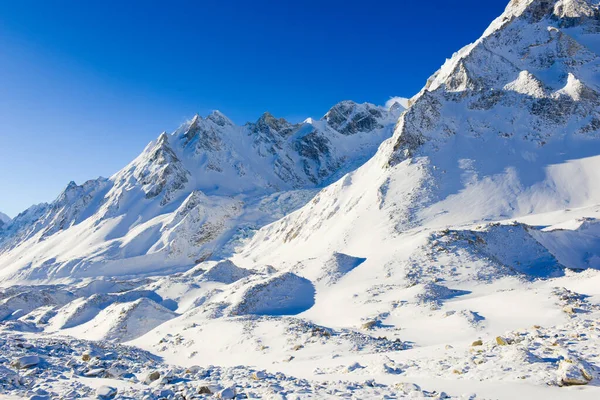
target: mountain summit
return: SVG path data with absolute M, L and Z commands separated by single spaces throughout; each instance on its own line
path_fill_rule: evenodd
M 197 115 L 170 134 L 163 133 L 146 147 L 136 159 L 109 179 L 101 178 L 79 185 L 71 182 L 54 202 L 33 207 L 0 227 L 0 279 L 41 279 L 57 277 L 71 278 L 100 275 L 131 274 L 175 268 L 188 268 L 198 261 L 230 253 L 240 240 L 258 228 L 283 216 L 308 201 L 318 188 L 336 179 L 355 168 L 373 155 L 382 141 L 390 137 L 395 123 L 402 110 L 345 101 L 333 107 L 322 119 L 294 124 L 265 112 L 256 122 L 238 126 L 217 110 L 204 118 Z M 83 239 L 87 246 L 77 246 Z

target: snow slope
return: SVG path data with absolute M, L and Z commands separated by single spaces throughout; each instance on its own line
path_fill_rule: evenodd
M 600 79 L 600 8 L 597 0 L 513 0 L 477 41 L 460 50 L 433 75 L 400 116 L 392 134 L 366 163 L 353 170 L 335 166 L 342 154 L 353 154 L 363 132 L 385 135 L 368 107 L 342 102 L 320 120 L 294 126 L 268 117 L 241 128 L 246 136 L 221 132 L 229 122 L 219 114 L 191 121 L 171 135 L 163 135 L 136 160 L 112 178 L 72 189 L 55 204 L 76 204 L 76 208 L 40 205 L 22 215 L 20 224 L 10 223 L 1 260 L 5 287 L 0 293 L 0 345 L 8 360 L 0 364 L 0 379 L 11 382 L 5 392 L 22 395 L 31 386 L 63 393 L 79 384 L 86 393 L 101 383 L 117 386 L 121 394 L 154 398 L 201 397 L 200 384 L 223 398 L 290 398 L 398 398 L 597 399 L 600 395 Z M 45 376 L 19 383 L 8 359 L 28 354 L 48 358 Z M 120 364 L 105 354 L 107 348 L 117 349 L 132 376 L 103 372 Z M 78 353 L 52 348 L 46 341 L 65 334 Z M 337 144 L 325 152 L 319 134 L 304 140 L 307 124 Z M 154 381 L 143 376 L 150 354 L 160 357 Z M 85 345 L 100 353 L 91 365 L 82 364 L 79 354 Z M 72 375 L 61 379 L 60 360 L 70 359 Z M 256 149 L 258 161 L 245 158 L 244 148 Z M 252 187 L 241 177 L 259 175 Z M 297 150 L 280 160 L 290 145 Z M 230 160 L 240 160 L 245 175 Z M 8 285 L 16 280 L 26 280 L 22 286 Z M 41 215 L 54 215 L 50 225 Z M 102 202 L 92 193 L 104 193 Z M 92 344 L 89 339 L 111 341 Z

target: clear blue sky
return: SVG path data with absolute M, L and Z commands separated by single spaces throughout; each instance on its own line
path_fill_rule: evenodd
M 322 116 L 330 106 L 343 99 L 382 104 L 391 96 L 413 96 L 424 84 L 426 79 L 456 50 L 478 38 L 490 22 L 502 12 L 509 0 L 290 1 L 275 0 L 233 1 L 36 0 L 0 1 L 0 210 L 12 217 L 32 204 L 53 200 L 71 179 L 79 183 L 98 176 L 110 176 L 136 156 L 146 144 L 164 130 L 171 131 L 196 112 L 203 114 L 217 108 L 239 123 L 257 119 L 265 110 L 292 120 Z

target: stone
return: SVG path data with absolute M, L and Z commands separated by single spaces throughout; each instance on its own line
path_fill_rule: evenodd
M 370 320 L 372 321 L 368 321 L 362 324 L 362 329 L 369 330 L 370 330 L 377 326 L 378 322 L 377 320 Z
M 508 341 L 504 338 L 500 336 L 499 336 L 497 337 L 496 338 L 496 343 L 501 346 L 505 346 L 508 345 Z
M 11 362 L 11 366 L 12 366 L 18 369 L 24 369 L 32 367 L 38 365 L 41 361 L 40 357 L 33 355 L 29 355 L 31 356 L 23 356 L 16 359 Z
M 149 373 L 144 380 L 144 383 L 149 384 L 154 381 L 158 380 L 160 377 L 160 372 L 156 371 L 152 371 L 154 372 Z
M 405 394 L 408 394 L 414 392 L 422 392 L 421 388 L 417 385 L 413 383 L 403 382 L 399 383 L 398 382 L 395 386 L 401 391 Z
M 477 340 L 473 342 L 472 345 L 473 346 L 482 346 L 483 344 L 482 340 Z
M 198 394 L 212 394 L 212 392 L 208 386 L 200 386 L 198 390 Z
M 226 388 L 222 390 L 217 393 L 217 398 L 224 399 L 234 399 L 236 395 L 236 393 L 235 389 L 230 387 L 231 388 Z
M 252 374 L 252 379 L 257 380 L 261 380 L 266 378 L 266 373 L 263 371 L 257 371 Z
M 102 399 L 108 399 L 113 398 L 115 397 L 117 393 L 117 389 L 116 388 L 104 385 L 105 386 L 101 386 L 96 389 L 96 394 L 97 398 Z
M 568 313 L 566 314 L 572 315 L 576 313 L 576 312 L 573 306 L 570 305 L 566 305 L 568 306 L 563 307 L 563 312 Z
M 90 361 L 91 359 L 91 355 L 86 353 L 82 355 L 82 360 L 86 362 Z
M 97 368 L 89 370 L 83 374 L 85 375 L 83 376 L 90 377 L 97 377 L 103 375 L 103 374 L 105 371 L 105 369 L 103 368 Z
M 585 385 L 589 383 L 593 378 L 592 373 L 579 363 L 573 361 L 573 360 L 566 359 L 561 361 L 558 368 L 559 384 L 567 386 L 574 385 Z

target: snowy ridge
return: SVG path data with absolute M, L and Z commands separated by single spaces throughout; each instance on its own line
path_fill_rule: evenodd
M 460 50 L 434 74 L 401 115 L 396 101 L 385 108 L 342 101 L 318 121 L 293 124 L 265 113 L 257 122 L 238 127 L 220 113 L 194 118 L 172 133 L 159 136 L 139 157 L 112 178 L 69 188 L 55 203 L 28 210 L 5 228 L 0 276 L 6 286 L 0 293 L 0 348 L 7 359 L 0 358 L 0 390 L 23 396 L 31 387 L 63 395 L 65 386 L 90 394 L 92 386 L 107 385 L 100 394 L 168 398 L 296 398 L 405 398 L 592 399 L 600 397 L 600 48 L 600 8 L 597 0 L 513 0 L 478 41 Z M 74 351 L 48 346 L 55 335 L 68 335 Z M 14 369 L 29 363 L 31 381 L 21 382 Z M 64 379 L 60 360 L 71 360 L 72 374 Z M 161 357 L 153 371 L 146 366 L 152 354 Z M 108 348 L 124 354 L 117 362 Z
M 345 101 L 332 108 L 322 120 L 293 124 L 266 113 L 253 123 L 238 127 L 217 110 L 205 118 L 197 115 L 170 134 L 164 133 L 148 145 L 136 159 L 109 179 L 101 178 L 78 185 L 72 182 L 53 203 L 31 207 L 0 228 L 0 280 L 38 280 L 95 276 L 133 275 L 189 268 L 199 261 L 230 254 L 237 245 L 254 231 L 306 203 L 315 194 L 315 189 L 344 174 L 367 160 L 383 140 L 391 136 L 392 128 L 402 108 L 396 105 L 393 109 Z

